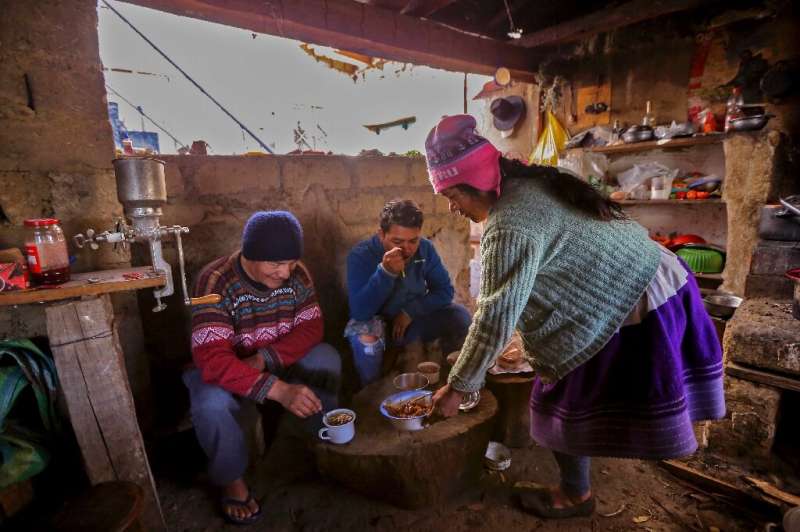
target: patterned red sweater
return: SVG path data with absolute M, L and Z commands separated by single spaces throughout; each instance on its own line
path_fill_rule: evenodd
M 257 286 L 242 270 L 238 253 L 215 260 L 202 270 L 196 283 L 194 292 L 196 297 L 217 293 L 223 297 L 219 304 L 192 307 L 192 352 L 194 363 L 200 370 L 204 382 L 217 385 L 235 394 L 264 403 L 268 391 L 277 378 L 274 374 L 278 369 L 289 366 L 301 358 L 313 347 L 321 342 L 323 333 L 322 315 L 311 278 L 303 266 L 299 265 L 284 285 L 274 290 Z M 261 372 L 240 360 L 258 353 L 265 357 L 267 371 Z

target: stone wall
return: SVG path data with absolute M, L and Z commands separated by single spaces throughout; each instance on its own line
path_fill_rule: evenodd
M 758 228 L 762 206 L 769 202 L 777 202 L 778 186 L 784 179 L 780 162 L 781 143 L 785 143 L 786 139 L 778 131 L 732 134 L 724 142 L 726 171 L 723 198 L 726 202 L 728 214 L 728 235 L 727 257 L 722 288 L 738 295 L 744 295 L 747 276 L 750 271 L 753 252 L 758 242 Z
M 242 228 L 248 217 L 256 210 L 283 209 L 293 212 L 302 223 L 305 235 L 305 261 L 315 279 L 325 317 L 325 337 L 328 342 L 343 345 L 342 332 L 348 316 L 345 279 L 345 258 L 353 244 L 377 232 L 379 212 L 387 199 L 406 198 L 415 200 L 426 214 L 422 234 L 434 242 L 456 286 L 458 301 L 468 299 L 468 222 L 449 214 L 447 200 L 435 196 L 428 182 L 424 158 L 382 157 L 310 156 L 165 156 L 169 203 L 164 209 L 163 223 L 188 225 L 191 231 L 183 240 L 190 282 L 205 264 L 216 258 L 233 252 L 239 248 Z M 151 314 L 152 296 L 145 290 L 139 296 L 149 342 L 158 355 L 153 363 L 172 366 L 189 358 L 188 321 L 178 296 L 169 297 L 166 314 Z M 173 264 L 175 255 L 170 243 L 166 243 L 165 257 Z M 146 250 L 135 249 L 136 256 Z
M 89 0 L 73 1 L 45 0 L 34 2 L 22 0 L 3 0 L 0 10 L 0 248 L 21 247 L 24 242 L 24 218 L 59 217 L 68 236 L 89 228 L 108 229 L 114 217 L 121 215 L 121 207 L 117 201 L 112 164 L 114 146 L 107 111 L 106 94 L 99 55 L 97 28 L 97 2 Z M 136 300 L 132 293 L 113 296 L 129 375 L 140 413 L 145 412 L 149 373 L 143 353 L 142 331 Z M 29 305 L 13 308 L 0 308 L 0 337 L 46 336 L 43 307 Z M 75 257 L 73 272 L 124 266 L 129 263 L 128 255 L 113 253 L 108 246 L 96 252 L 77 250 L 70 245 L 70 255 Z

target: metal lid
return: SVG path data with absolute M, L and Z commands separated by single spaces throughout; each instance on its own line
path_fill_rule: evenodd
M 49 226 L 56 225 L 60 223 L 60 219 L 50 218 L 41 218 L 39 219 L 28 219 L 24 220 L 24 225 L 30 227 L 44 227 Z

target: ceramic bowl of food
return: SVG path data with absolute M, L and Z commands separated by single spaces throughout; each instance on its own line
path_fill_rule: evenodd
M 419 390 L 423 389 L 429 385 L 429 381 L 427 377 L 421 373 L 417 372 L 411 373 L 403 373 L 394 378 L 393 383 L 395 388 L 400 391 L 406 391 Z
M 417 431 L 424 428 L 423 422 L 427 416 L 431 413 L 433 405 L 432 400 L 432 393 L 424 390 L 413 390 L 399 392 L 386 397 L 382 402 L 379 408 L 382 415 L 396 428 L 403 431 Z

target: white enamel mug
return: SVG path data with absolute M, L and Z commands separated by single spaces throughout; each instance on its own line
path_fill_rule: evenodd
M 356 415 L 354 411 L 347 409 L 335 409 L 325 414 L 322 420 L 325 427 L 321 428 L 318 434 L 319 438 L 335 444 L 343 444 L 347 443 L 353 439 L 355 434 L 355 425 Z M 330 419 L 338 414 L 347 414 L 352 417 L 349 422 L 339 425 L 334 425 L 330 423 Z

